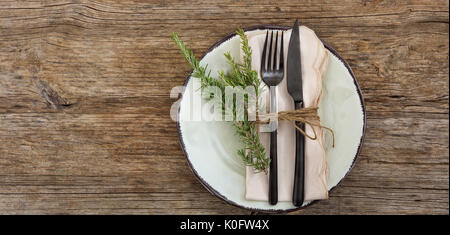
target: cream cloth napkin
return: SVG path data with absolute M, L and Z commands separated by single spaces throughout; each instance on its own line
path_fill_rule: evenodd
M 322 93 L 322 76 L 326 70 L 328 62 L 328 55 L 322 43 L 312 30 L 304 26 L 300 26 L 300 36 L 304 103 L 304 107 L 318 106 Z M 314 127 L 318 136 L 318 140 L 311 140 L 305 137 L 305 201 L 323 199 L 328 199 L 327 180 L 328 172 L 325 151 L 323 145 L 324 141 L 322 128 Z M 278 197 L 279 201 L 292 201 L 295 157 L 295 128 L 286 121 L 279 121 L 277 142 L 278 146 Z M 253 168 L 249 166 L 246 169 L 246 199 L 268 201 L 268 174 L 263 173 L 254 173 Z M 252 66 L 259 74 L 261 55 L 264 43 L 266 31 L 255 32 L 247 35 L 252 51 Z M 283 80 L 277 87 L 278 111 L 294 110 L 294 103 L 287 90 L 286 72 Z M 266 150 L 267 157 L 270 157 L 270 133 L 266 133 L 260 132 L 260 140 Z M 287 64 L 288 48 L 291 30 L 284 32 L 284 51 L 285 67 Z M 311 126 L 306 125 L 305 130 L 311 136 L 315 136 Z M 268 100 L 269 94 L 268 89 L 260 95 Z

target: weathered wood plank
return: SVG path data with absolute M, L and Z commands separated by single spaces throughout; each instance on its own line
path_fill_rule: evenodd
M 331 195 L 330 200 L 320 202 L 298 213 L 307 214 L 448 214 L 449 114 L 449 12 L 449 1 L 288 1 L 197 1 L 195 5 L 173 0 L 129 1 L 101 1 L 83 0 L 43 1 L 0 1 L 0 214 L 117 214 L 121 213 L 132 214 L 246 214 L 250 212 L 226 204 L 208 193 L 197 181 L 190 171 L 178 142 L 176 124 L 169 119 L 169 107 L 175 100 L 169 97 L 170 88 L 183 84 L 188 69 L 174 44 L 169 39 L 171 32 L 179 32 L 183 40 L 200 56 L 215 42 L 237 28 L 263 24 L 290 25 L 296 17 L 333 46 L 352 66 L 363 92 L 367 108 L 367 133 L 365 143 L 357 164 L 348 177 Z

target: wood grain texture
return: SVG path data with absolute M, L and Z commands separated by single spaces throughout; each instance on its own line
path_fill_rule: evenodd
M 237 28 L 263 24 L 290 25 L 298 18 L 332 46 L 349 62 L 360 84 L 367 107 L 367 133 L 363 149 L 354 169 L 327 201 L 322 201 L 296 214 L 449 214 L 449 1 L 412 0 L 408 1 L 295 1 L 289 0 L 263 1 L 203 0 L 192 2 L 168 0 L 131 1 L 70 0 L 44 1 L 0 1 L 0 214 L 247 214 L 251 212 L 228 205 L 207 192 L 191 173 L 179 144 L 175 123 L 169 119 L 169 108 L 175 100 L 169 97 L 170 88 L 183 84 L 188 68 L 175 45 L 169 39 L 171 32 L 179 32 L 182 39 L 200 56 L 215 42 Z

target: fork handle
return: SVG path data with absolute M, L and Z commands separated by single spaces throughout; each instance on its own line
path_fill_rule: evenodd
M 270 123 L 272 131 L 270 135 L 270 161 L 269 184 L 269 204 L 273 205 L 277 204 L 278 200 L 278 182 L 277 159 L 277 127 L 278 123 L 277 120 L 270 120 Z M 270 113 L 277 113 L 277 91 L 275 86 L 270 86 Z
M 303 204 L 304 200 L 304 187 L 305 169 L 304 146 L 304 136 L 296 129 L 296 143 L 295 162 L 295 166 L 293 196 L 293 204 L 299 207 Z M 303 107 L 303 102 L 295 102 L 295 110 L 299 109 Z M 305 127 L 303 123 L 299 122 L 295 122 L 296 125 L 304 131 Z
M 278 200 L 278 181 L 277 160 L 277 130 L 271 132 L 270 139 L 270 164 L 269 185 L 269 202 L 272 206 L 273 205 L 277 204 Z

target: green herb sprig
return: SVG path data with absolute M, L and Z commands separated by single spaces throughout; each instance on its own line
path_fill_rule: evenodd
M 257 72 L 251 68 L 252 58 L 251 60 L 252 51 L 244 32 L 241 28 L 235 32 L 239 35 L 241 42 L 241 47 L 243 54 L 242 64 L 236 61 L 229 52 L 224 54 L 231 68 L 231 72 L 227 73 L 220 71 L 218 79 L 212 77 L 210 69 L 208 72 L 208 66 L 201 66 L 199 61 L 191 50 L 185 46 L 176 33 L 172 33 L 172 39 L 180 49 L 186 61 L 193 71 L 191 75 L 200 79 L 202 90 L 209 86 L 214 86 L 220 88 L 223 95 L 226 86 L 236 87 L 240 87 L 244 89 L 251 85 L 255 90 L 256 97 L 251 97 L 245 96 L 245 103 L 251 98 L 258 100 L 262 87 L 261 81 L 258 77 Z M 255 122 L 248 120 L 248 114 L 246 113 L 243 121 L 233 121 L 233 125 L 235 129 L 236 133 L 244 144 L 244 148 L 237 152 L 245 165 L 252 166 L 255 172 L 267 172 L 270 164 L 270 159 L 266 155 L 265 149 L 260 142 L 258 130 Z M 233 109 L 233 116 L 236 117 L 236 109 Z M 223 97 L 222 101 L 223 103 L 222 107 L 225 107 L 225 101 Z

